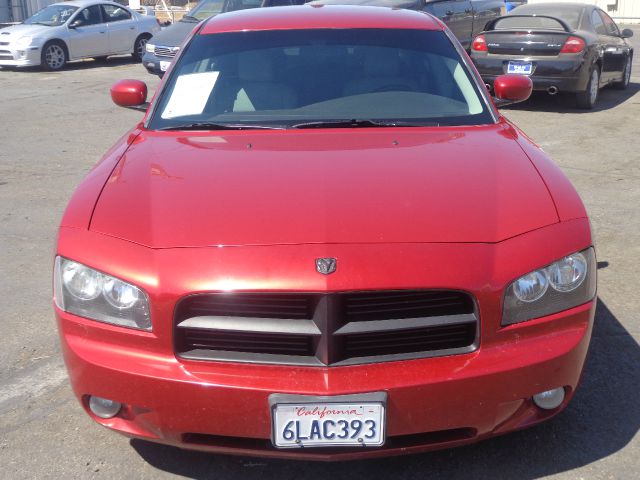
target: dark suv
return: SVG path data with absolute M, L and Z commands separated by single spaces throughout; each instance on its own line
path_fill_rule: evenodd
M 305 0 L 200 0 L 197 6 L 193 9 L 179 21 L 164 29 L 147 42 L 145 55 L 143 56 L 142 63 L 150 73 L 162 76 L 179 50 L 181 45 L 187 36 L 200 21 L 221 13 L 252 8 L 268 6 L 284 6 L 300 4 L 304 4 Z

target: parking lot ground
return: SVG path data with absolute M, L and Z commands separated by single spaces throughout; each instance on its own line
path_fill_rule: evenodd
M 362 462 L 319 464 L 229 457 L 190 452 L 121 437 L 94 424 L 81 409 L 70 391 L 60 354 L 51 306 L 51 268 L 57 223 L 74 188 L 103 153 L 143 115 L 139 112 L 118 108 L 111 103 L 107 89 L 115 80 L 134 77 L 148 82 L 152 92 L 159 81 L 123 56 L 99 65 L 91 61 L 76 63 L 61 73 L 0 70 L 0 262 L 0 478 L 112 478 L 311 479 L 533 479 L 638 479 L 640 451 L 640 386 L 640 294 L 640 58 L 627 91 L 603 90 L 596 111 L 586 112 L 574 109 L 570 98 L 539 96 L 524 104 L 505 109 L 504 113 L 545 149 L 571 179 L 587 205 L 595 234 L 599 267 L 599 301 L 592 344 L 581 387 L 571 405 L 562 415 L 538 427 L 457 449 L 412 456 Z M 640 52 L 640 28 L 634 26 L 636 50 Z

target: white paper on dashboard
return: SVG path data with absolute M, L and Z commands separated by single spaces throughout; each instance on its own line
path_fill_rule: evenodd
M 172 118 L 189 115 L 194 115 L 202 113 L 220 72 L 214 71 L 183 75 L 178 78 L 176 82 L 171 96 L 161 116 L 163 118 Z

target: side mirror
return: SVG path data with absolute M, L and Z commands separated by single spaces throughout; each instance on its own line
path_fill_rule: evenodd
M 147 95 L 147 87 L 144 82 L 137 80 L 122 80 L 117 82 L 111 87 L 110 92 L 113 102 L 117 105 L 138 110 L 146 111 L 149 105 L 146 101 Z
M 629 29 L 623 29 L 621 33 L 621 37 L 624 38 L 629 38 L 633 37 L 634 33 L 633 30 Z
M 80 19 L 75 19 L 69 24 L 68 28 L 73 29 L 74 29 L 81 26 L 82 24 L 82 20 Z
M 531 80 L 528 76 L 515 74 L 499 75 L 494 82 L 495 104 L 499 107 L 515 103 L 522 102 L 528 99 L 532 93 L 533 85 Z

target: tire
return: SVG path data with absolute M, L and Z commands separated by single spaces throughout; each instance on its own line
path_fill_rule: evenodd
M 590 78 L 585 91 L 576 93 L 576 104 L 578 108 L 588 110 L 593 109 L 597 101 L 599 92 L 600 70 L 596 64 L 591 71 L 589 78 Z
M 142 34 L 135 40 L 134 47 L 132 55 L 133 59 L 138 62 L 141 62 L 143 56 L 144 56 L 146 44 L 151 37 L 149 34 Z
M 66 47 L 61 41 L 54 41 L 47 42 L 42 49 L 41 58 L 41 66 L 44 70 L 51 71 L 58 71 L 65 67 L 68 59 Z
M 623 72 L 623 76 L 622 81 L 612 83 L 613 87 L 620 90 L 625 90 L 629 86 L 632 67 L 632 57 L 633 56 L 629 55 L 626 62 L 624 71 Z

